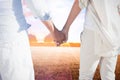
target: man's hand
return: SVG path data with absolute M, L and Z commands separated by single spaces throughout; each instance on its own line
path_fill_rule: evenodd
M 66 39 L 65 34 L 61 31 L 60 31 L 55 27 L 54 29 L 54 33 L 52 34 L 54 39 L 54 43 L 55 42 L 57 46 L 60 46 L 63 42 L 64 44 L 64 42 Z

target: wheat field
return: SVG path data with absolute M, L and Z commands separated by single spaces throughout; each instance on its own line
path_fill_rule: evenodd
M 35 73 L 35 79 L 38 80 L 78 80 L 79 72 L 79 62 L 80 48 L 78 47 L 31 47 L 33 61 L 34 65 Z M 120 80 L 120 58 L 119 56 L 116 68 L 116 80 Z M 100 78 L 99 71 L 99 67 L 98 67 L 95 74 L 94 79 L 95 80 L 101 80 Z

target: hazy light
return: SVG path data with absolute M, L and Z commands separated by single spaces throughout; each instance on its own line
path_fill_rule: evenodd
M 61 30 L 65 23 L 71 8 L 74 0 L 44 0 L 46 1 L 46 5 L 47 5 L 51 13 L 52 17 L 52 19 L 56 27 L 60 30 Z M 29 30 L 29 34 L 30 33 L 34 35 L 36 35 L 38 41 L 41 41 L 39 42 L 43 41 L 44 37 L 49 34 L 49 32 L 45 26 L 39 21 L 41 20 L 36 19 L 38 20 L 34 19 L 35 18 L 31 15 L 27 15 L 29 16 L 25 15 L 27 16 L 26 18 L 28 22 L 28 23 L 32 24 L 32 26 Z M 83 28 L 84 16 L 84 14 L 85 10 L 82 11 L 82 12 L 73 23 L 71 26 L 69 33 L 69 37 L 68 42 L 80 42 L 80 34 Z M 24 6 L 25 13 L 29 13 L 29 9 L 28 9 L 25 7 Z

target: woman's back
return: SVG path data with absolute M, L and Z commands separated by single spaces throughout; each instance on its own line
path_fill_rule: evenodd
M 1 41 L 8 39 L 6 38 L 11 39 L 17 35 L 16 33 L 18 33 L 18 31 L 23 30 L 28 28 L 29 26 L 26 22 L 25 18 L 23 14 L 22 4 L 21 0 L 0 0 L 0 37 L 1 35 L 0 41 L 3 40 Z

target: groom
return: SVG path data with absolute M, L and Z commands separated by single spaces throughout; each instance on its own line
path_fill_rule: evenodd
M 120 31 L 119 33 L 120 27 L 120 0 L 75 0 L 70 13 L 64 27 L 63 28 L 62 33 L 64 33 L 66 37 L 65 39 L 57 40 L 56 39 L 56 43 L 59 45 L 63 42 L 67 40 L 69 29 L 72 23 L 83 8 L 86 8 L 84 30 L 81 35 L 81 40 L 80 64 L 80 73 L 79 80 L 92 80 L 96 69 L 99 64 L 100 66 L 100 71 L 101 79 L 104 80 L 115 80 L 115 71 L 117 59 L 118 54 L 120 51 Z

